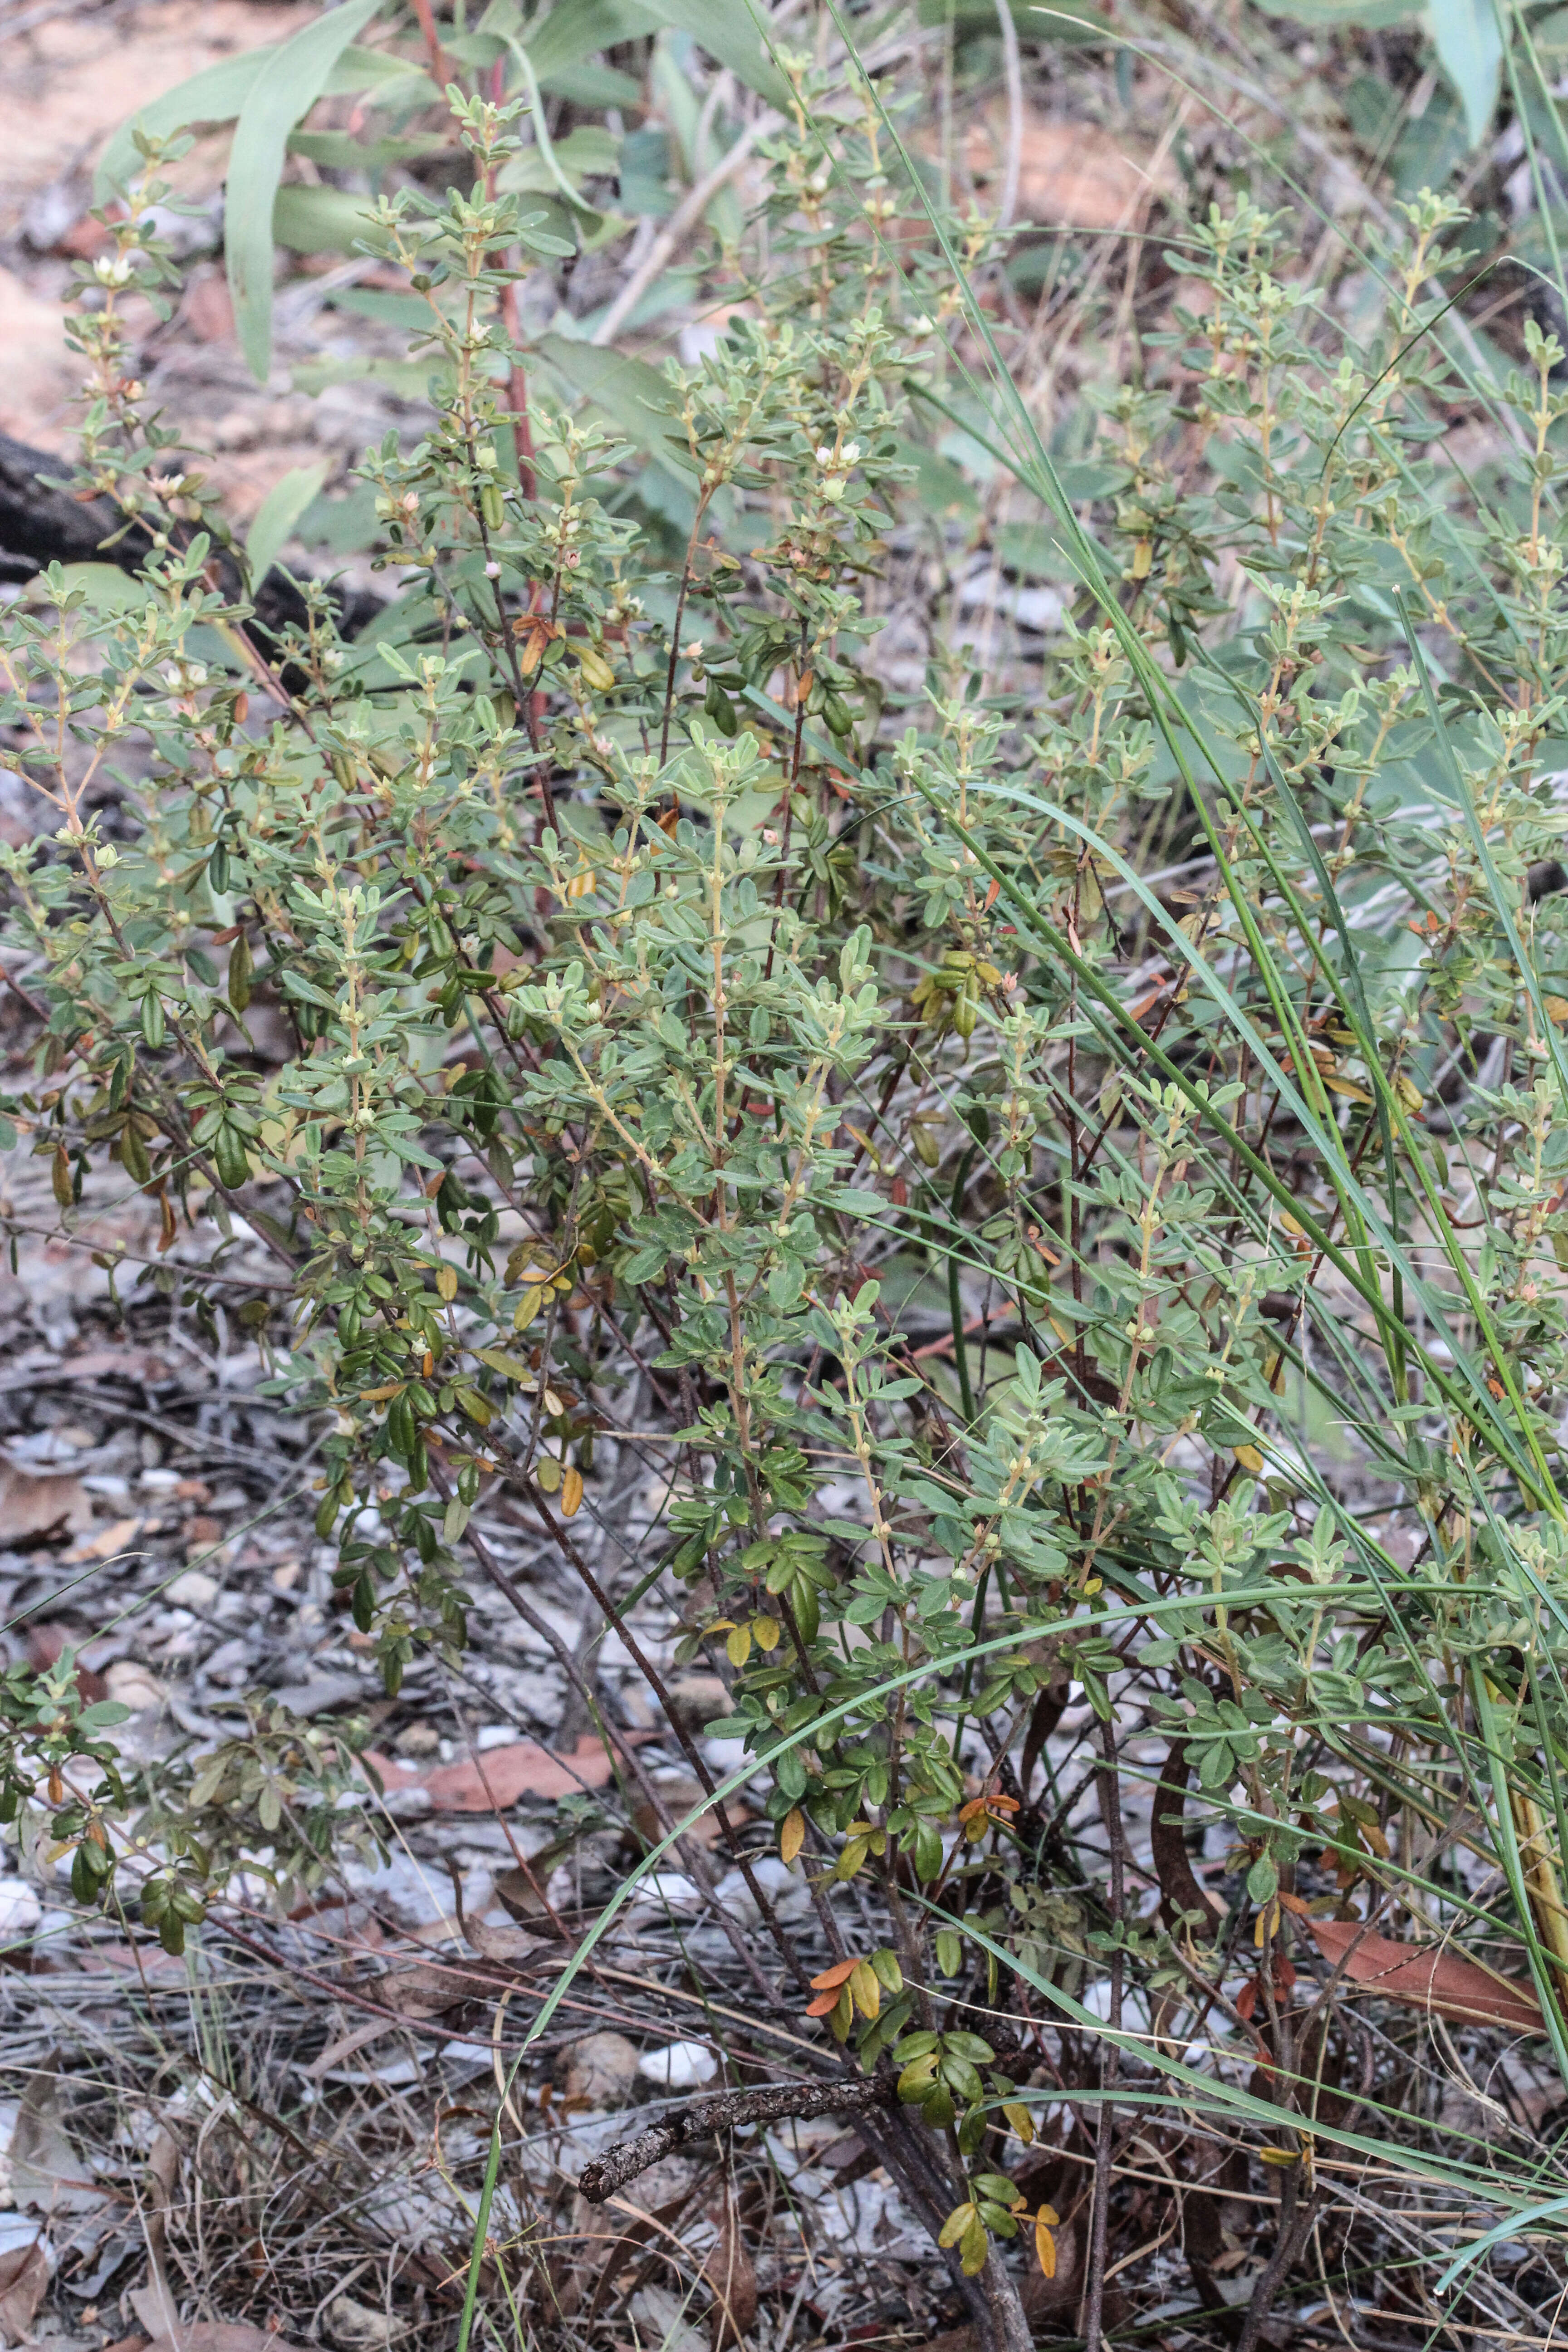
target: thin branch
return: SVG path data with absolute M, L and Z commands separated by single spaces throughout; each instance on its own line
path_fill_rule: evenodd
M 703 2102 L 626 2141 L 619 2142 L 584 2169 L 577 2186 L 589 2203 L 600 2204 L 670 2153 L 696 2139 L 744 2125 L 839 2114 L 851 2115 L 894 2104 L 896 2090 L 892 2084 L 865 2077 L 858 2082 L 784 2084 L 724 2095 Z

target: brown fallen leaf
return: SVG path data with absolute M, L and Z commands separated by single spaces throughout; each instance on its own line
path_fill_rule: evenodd
M 1309 1918 L 1303 1922 L 1323 1953 L 1352 1988 L 1425 2010 L 1452 2021 L 1499 2026 L 1512 2032 L 1539 2034 L 1545 2031 L 1539 2001 L 1531 1987 L 1496 1975 L 1448 1947 L 1407 1945 L 1361 1928 L 1357 1922 Z
M 26 1663 L 37 1671 L 43 1672 L 54 1667 L 67 1648 L 77 1649 L 89 1636 L 84 1632 L 57 1621 L 29 1628 L 26 1643 Z M 79 1664 L 77 1670 L 77 1687 L 83 1705 L 94 1705 L 108 1696 L 108 1685 L 105 1676 Z
M 607 1785 L 613 1776 L 613 1763 L 601 1741 L 585 1735 L 570 1754 L 557 1755 L 535 1740 L 525 1739 L 485 1750 L 476 1758 L 465 1758 L 447 1764 L 423 1765 L 367 1750 L 366 1759 L 379 1774 L 388 1795 L 416 1790 L 426 1793 L 434 1811 L 486 1812 L 510 1806 L 525 1794 L 552 1799 Z
M 386 2006 L 404 2017 L 430 2019 L 471 2000 L 492 2001 L 508 1988 L 510 1979 L 461 1965 L 416 1963 L 408 1967 L 395 1969 L 373 1981 L 368 1990 Z M 530 1939 L 536 1953 L 549 1948 L 534 1939 Z
M 297 2352 L 281 2335 L 243 2321 L 183 2324 L 177 2336 L 158 2334 L 151 2339 L 147 2352 Z
M 702 2267 L 701 2276 L 714 2296 L 710 2325 L 711 2352 L 732 2352 L 757 2322 L 759 2298 L 755 2268 L 745 2242 L 733 2197 L 726 2194 L 721 2205 L 709 2213 L 717 2229 L 716 2240 Z
M 48 2261 L 40 2239 L 0 2255 L 0 2335 L 10 2347 L 31 2341 L 31 2326 L 49 2280 Z
M 9 2152 L 13 2197 L 17 2209 L 34 2210 L 51 2217 L 90 2211 L 105 2203 L 105 2192 L 92 2177 L 91 2160 L 78 2150 L 67 2131 L 57 2075 L 53 2071 L 41 2071 L 30 2078 L 12 2134 Z
M 1151 201 L 1169 189 L 1173 178 L 1168 164 L 1158 164 L 1145 148 L 1089 122 L 1051 120 L 1031 110 L 1026 113 L 1020 147 L 1016 219 L 1041 226 L 1110 231 L 1132 226 Z M 968 163 L 973 175 L 994 189 L 1004 172 L 1006 148 L 1006 110 L 1001 106 L 974 124 L 969 135 Z
M 184 1959 L 168 1955 L 156 1941 L 137 1946 L 117 1941 L 100 1942 L 74 1937 L 49 1940 L 34 1954 L 34 1973 L 97 1973 L 122 1977 L 137 1985 L 149 1979 L 187 1981 L 188 1972 Z
M 16 1549 L 77 1534 L 93 1524 L 91 1499 L 78 1475 L 55 1469 L 34 1474 L 8 1461 L 0 1466 L 0 1543 Z
M 143 1522 L 138 1517 L 132 1517 L 116 1520 L 93 1535 L 77 1541 L 65 1555 L 66 1564 L 109 1560 L 129 1549 L 141 1530 Z
M 706 1791 L 693 1774 L 673 1774 L 660 1780 L 658 1791 L 667 1815 L 682 1820 L 702 1803 Z M 647 1845 L 655 1844 L 663 1834 L 666 1822 L 651 1801 L 642 1801 L 633 1807 L 633 1824 Z M 686 1834 L 703 1847 L 713 1847 L 722 1838 L 723 1829 L 716 1810 L 709 1807 Z M 730 1809 L 731 1822 L 735 1818 L 736 1809 L 732 1801 Z

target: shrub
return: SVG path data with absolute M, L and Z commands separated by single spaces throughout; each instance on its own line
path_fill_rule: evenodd
M 660 1575 L 680 1657 L 719 1665 L 781 1855 L 810 1877 L 816 1924 L 792 1937 L 726 1813 L 763 1926 L 716 1912 L 754 1987 L 777 1980 L 898 2103 L 865 2127 L 974 2292 L 996 2343 L 1028 2340 L 1004 2246 L 1027 2217 L 1006 2164 L 1061 2089 L 1017 2081 L 1049 2043 L 1096 2117 L 1087 2331 L 1099 2339 L 1117 2092 L 1229 2120 L 1282 2182 L 1277 2244 L 1243 2325 L 1250 2345 L 1322 2204 L 1312 2151 L 1374 2152 L 1412 2179 L 1479 2188 L 1468 2159 L 1398 2127 L 1349 2028 L 1292 2003 L 1298 1969 L 1347 1984 L 1403 1916 L 1426 2000 L 1478 2030 L 1536 2016 L 1564 2080 L 1563 1304 L 1568 1239 L 1563 869 L 1562 350 L 1536 329 L 1506 383 L 1475 378 L 1442 312 L 1462 215 L 1434 196 L 1410 204 L 1367 348 L 1279 267 L 1278 221 L 1241 195 L 1172 238 L 1175 307 L 1073 478 L 1053 463 L 998 352 L 987 230 L 942 215 L 895 240 L 925 184 L 875 83 L 783 57 L 788 85 L 713 353 L 689 369 L 626 362 L 605 405 L 521 404 L 507 300 L 519 254 L 563 241 L 513 194 L 524 105 L 450 92 L 472 184 L 366 205 L 363 235 L 424 299 L 435 412 L 421 441 L 365 455 L 396 600 L 356 638 L 315 583 L 297 626 L 247 634 L 257 588 L 198 476 L 126 381 L 116 289 L 150 259 L 165 148 L 153 141 L 79 337 L 95 373 L 80 479 L 152 535 L 131 593 L 59 572 L 5 620 L 5 719 L 59 831 L 1 859 L 43 1026 L 34 1087 L 12 1112 L 73 1203 L 141 1186 L 174 1234 L 195 1217 L 264 1237 L 279 1287 L 239 1286 L 280 1398 L 326 1428 L 317 1527 L 391 1694 L 422 1647 L 459 1654 L 474 1580 L 487 1580 L 580 1673 L 472 1520 L 488 1494 L 524 1505 L 626 1644 L 715 1807 L 726 1799 L 583 1529 L 605 1448 L 642 1447 L 670 1489 Z M 7 1803 L 43 1813 L 89 1899 L 147 1835 L 161 1857 L 139 1900 L 171 1948 L 263 1844 L 290 1890 L 328 1865 L 353 1759 L 277 1714 L 186 1781 L 120 1780 L 109 1722 L 56 1681 L 8 1688 Z M 952 425 L 1016 504 L 995 551 L 1046 546 L 1061 621 L 994 665 L 938 610 L 922 681 L 877 646 L 942 554 L 936 438 Z M 1229 1844 L 1223 1919 L 1193 1874 L 1186 1824 Z M 1495 428 L 1476 478 L 1447 462 L 1447 421 L 1462 409 Z M 1539 2196 L 1521 2169 L 1484 2176 L 1504 2219 Z M 705 1854 L 666 1811 L 661 1837 L 711 1892 Z M 633 1748 L 605 1724 L 629 1788 L 658 1800 Z M 1468 1948 L 1531 1988 L 1488 1993 Z M 197 1286 L 236 1305 L 220 1245 Z M 120 775 L 112 824 L 88 785 Z

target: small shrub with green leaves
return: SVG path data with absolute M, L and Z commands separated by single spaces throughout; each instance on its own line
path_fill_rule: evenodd
M 250 1295 L 276 1396 L 326 1428 L 316 1525 L 390 1695 L 422 1649 L 459 1657 L 477 1580 L 544 1628 L 472 1520 L 499 1492 L 532 1515 L 668 1708 L 666 1681 L 590 1543 L 599 1452 L 632 1429 L 668 1484 L 659 1585 L 676 1657 L 721 1670 L 779 1854 L 811 1882 L 808 1929 L 786 1929 L 728 1811 L 721 1847 L 751 1873 L 760 1927 L 718 1913 L 752 1984 L 822 2021 L 824 2063 L 888 2084 L 866 2127 L 1001 2347 L 1029 2341 L 1009 2250 L 1026 2221 L 1048 2274 L 1056 2215 L 1016 2183 L 1026 2147 L 1084 2093 L 1086 2331 L 1098 2343 L 1113 2181 L 1128 2116 L 1235 2134 L 1279 2200 L 1276 2245 L 1242 2323 L 1250 2346 L 1326 2203 L 1322 2158 L 1365 2157 L 1510 2221 L 1551 2187 L 1401 2119 L 1348 2001 L 1373 1938 L 1392 1939 L 1460 2034 L 1526 2018 L 1568 2084 L 1568 1583 L 1563 1444 L 1568 1129 L 1563 352 L 1535 327 L 1506 383 L 1478 382 L 1439 314 L 1463 217 L 1435 197 L 1407 205 L 1366 348 L 1281 273 L 1282 224 L 1238 195 L 1173 237 L 1170 322 L 1099 420 L 1092 502 L 1072 505 L 997 347 L 985 225 L 921 216 L 925 182 L 878 82 L 782 55 L 788 100 L 756 141 L 763 192 L 727 257 L 729 325 L 700 365 L 626 364 L 637 411 L 518 398 L 509 288 L 561 228 L 519 195 L 525 101 L 451 89 L 470 173 L 445 195 L 366 203 L 364 244 L 408 272 L 436 406 L 422 439 L 368 451 L 392 605 L 352 641 L 325 587 L 275 643 L 258 635 L 220 513 L 127 378 L 116 325 L 120 260 L 159 266 L 155 143 L 75 331 L 96 374 L 81 478 L 153 535 L 131 596 L 58 572 L 5 614 L 0 667 L 16 762 L 59 814 L 54 837 L 4 853 L 9 940 L 47 1016 L 16 1123 L 53 1164 L 60 1210 L 139 1186 L 174 1236 L 198 1216 L 264 1237 L 277 1286 Z M 275 1713 L 193 1772 L 120 1777 L 103 1710 L 14 1674 L 2 1699 L 5 1800 L 77 1853 L 76 1892 L 132 1891 L 170 1946 L 259 1851 L 289 1892 L 331 1866 L 353 1759 Z M 944 547 L 929 506 L 952 425 L 1056 562 L 1060 625 L 988 666 L 939 596 L 923 680 L 878 645 Z M 1495 428 L 1473 478 L 1448 467 L 1445 418 L 1464 403 Z M 1199 1826 L 1228 1858 L 1217 1893 L 1193 1868 Z M 710 1891 L 713 1870 L 667 1813 L 665 1833 Z M 121 776 L 112 833 L 87 787 Z M 690 1731 L 667 1721 L 722 1809 Z

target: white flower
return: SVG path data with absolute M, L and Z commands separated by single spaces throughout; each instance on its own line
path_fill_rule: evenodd
M 834 452 L 830 446 L 824 445 L 818 447 L 816 452 L 816 459 L 818 466 L 825 468 L 830 467 L 834 461 Z

